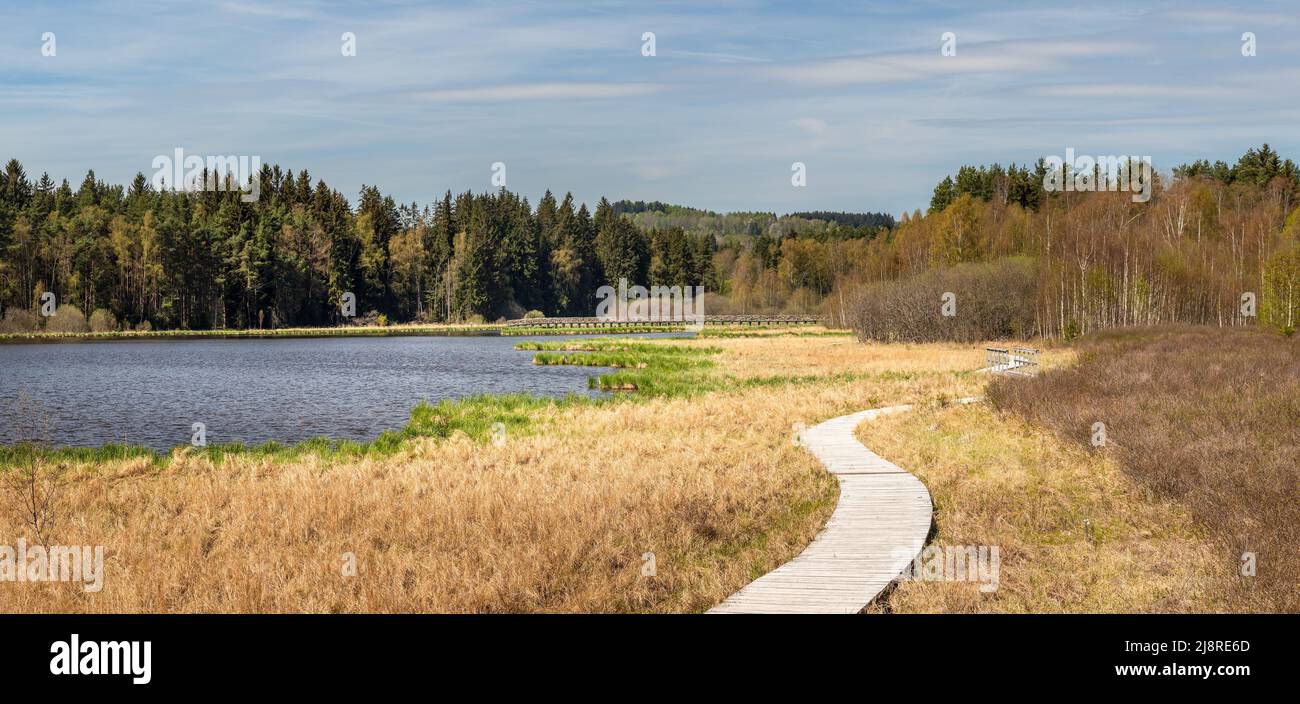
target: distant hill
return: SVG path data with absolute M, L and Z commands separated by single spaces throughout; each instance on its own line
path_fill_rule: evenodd
M 615 213 L 626 215 L 644 229 L 679 227 L 691 234 L 711 234 L 718 237 L 767 235 L 776 238 L 792 235 L 813 237 L 819 239 L 853 239 L 873 236 L 883 229 L 892 229 L 896 224 L 892 215 L 881 213 L 859 213 L 820 211 L 795 213 L 780 216 L 770 212 L 734 212 L 722 214 L 713 211 L 655 201 L 639 201 L 621 200 L 611 204 Z
M 895 218 L 890 214 L 870 212 L 864 213 L 820 211 L 812 211 L 810 212 L 794 212 L 789 216 L 809 220 L 822 220 L 852 227 L 874 227 L 893 228 L 895 224 Z

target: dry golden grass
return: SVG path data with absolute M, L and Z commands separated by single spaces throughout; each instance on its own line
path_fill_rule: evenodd
M 278 463 L 269 457 L 229 456 L 215 467 L 206 459 L 183 456 L 161 472 L 138 460 L 76 467 L 66 481 L 50 543 L 106 547 L 105 587 L 98 594 L 85 594 L 77 584 L 0 584 L 0 611 L 187 612 L 593 612 L 705 610 L 757 576 L 796 555 L 821 528 L 836 500 L 836 483 L 807 452 L 792 443 L 794 425 L 898 400 L 948 399 L 971 392 L 980 377 L 929 372 L 798 384 L 760 383 L 686 399 L 644 399 L 604 407 L 552 406 L 538 434 L 515 434 L 502 448 L 461 437 L 412 441 L 397 455 L 356 460 L 303 458 Z M 727 360 L 757 373 L 762 358 L 781 359 L 780 372 L 803 375 L 827 369 L 826 357 L 855 371 L 915 365 L 901 348 L 846 346 L 835 338 L 723 340 Z M 927 363 L 958 370 L 969 354 L 965 348 L 931 346 Z M 0 514 L 0 536 L 22 536 L 25 527 L 14 511 Z M 357 576 L 342 576 L 344 553 L 356 554 Z M 656 576 L 641 575 L 645 552 L 655 553 Z
M 724 350 L 719 365 L 736 378 L 748 379 L 779 376 L 804 376 L 961 373 L 981 368 L 985 360 L 985 346 L 947 343 L 902 344 L 861 343 L 850 337 L 805 338 L 797 337 L 693 340 L 684 344 L 716 347 Z M 1068 348 L 1052 348 L 1043 350 L 1039 363 L 1045 368 L 1059 367 L 1073 362 L 1074 352 Z M 968 389 L 978 389 L 986 379 L 975 375 Z M 996 343 L 1000 346 L 1035 346 L 1028 343 Z
M 976 582 L 902 581 L 875 610 L 901 612 L 1001 612 L 1032 613 L 1071 612 L 1193 612 L 1226 610 L 1223 596 L 1234 575 L 1235 562 L 1218 553 L 1184 506 L 1156 497 L 1126 475 L 1113 461 L 1062 441 L 1054 434 L 983 404 L 944 408 L 929 407 L 859 426 L 858 437 L 873 450 L 917 475 L 928 486 L 935 504 L 935 529 L 931 546 L 998 546 L 1000 553 L 999 587 L 994 593 L 981 593 Z
M 1231 571 L 1181 507 L 1144 492 L 1107 460 L 984 406 L 949 406 L 952 399 L 982 393 L 989 377 L 970 372 L 983 364 L 983 346 L 861 344 L 842 337 L 763 337 L 664 342 L 722 348 L 716 371 L 736 380 L 731 387 L 687 398 L 640 398 L 601 407 L 553 405 L 534 412 L 534 423 L 499 447 L 465 437 L 411 440 L 395 455 L 359 459 L 231 455 L 217 463 L 184 454 L 163 471 L 136 459 L 76 466 L 65 481 L 49 543 L 104 545 L 107 553 L 103 592 L 88 595 L 76 584 L 0 584 L 0 611 L 183 612 L 687 612 L 707 609 L 756 577 L 796 555 L 822 527 L 837 498 L 835 482 L 807 452 L 791 443 L 795 427 L 861 409 L 909 401 L 923 409 L 860 428 L 869 446 L 921 477 L 935 494 L 938 545 L 998 545 L 1002 551 L 1001 589 L 988 597 L 969 584 L 902 583 L 887 602 L 895 611 L 1221 611 L 1221 586 Z M 0 511 L 0 537 L 29 533 L 17 511 Z M 1042 363 L 1049 368 L 1073 361 L 1072 350 L 1045 350 Z M 655 553 L 656 575 L 643 576 L 643 553 Z M 357 559 L 356 577 L 342 575 L 347 552 Z

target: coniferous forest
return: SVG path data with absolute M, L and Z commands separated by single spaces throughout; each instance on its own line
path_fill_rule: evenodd
M 535 205 L 511 191 L 447 193 L 428 205 L 398 203 L 374 186 L 363 186 L 355 202 L 306 172 L 263 166 L 259 199 L 244 203 L 237 190 L 158 191 L 142 173 L 126 186 L 104 183 L 90 171 L 76 188 L 43 174 L 33 179 L 16 159 L 0 173 L 0 332 L 47 330 L 266 328 L 344 324 L 342 296 L 352 292 L 362 321 L 478 322 L 541 315 L 592 315 L 598 286 L 624 279 L 641 285 L 704 286 L 708 313 L 821 313 L 840 326 L 869 315 L 882 336 L 896 336 L 888 317 L 905 307 L 894 283 L 924 292 L 928 317 L 930 295 L 918 276 L 1020 257 L 1016 276 L 1027 279 L 1023 319 L 1009 333 L 1068 337 L 1105 326 L 1170 322 L 1241 324 L 1249 321 L 1239 306 L 1243 291 L 1258 296 L 1261 320 L 1282 330 L 1295 329 L 1300 308 L 1300 174 L 1267 145 L 1244 154 L 1236 163 L 1197 161 L 1162 177 L 1150 202 L 1132 202 L 1128 193 L 1056 193 L 1043 190 L 1043 166 L 965 166 L 936 186 L 929 210 L 895 218 L 879 213 L 807 212 L 781 216 L 762 212 L 721 213 L 658 202 L 600 200 L 594 207 L 546 192 Z M 44 321 L 36 312 L 46 291 L 77 313 Z M 993 267 L 987 276 L 1007 278 Z

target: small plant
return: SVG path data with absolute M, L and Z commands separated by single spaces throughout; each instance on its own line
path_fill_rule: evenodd
M 24 393 L 20 393 L 15 403 L 19 443 L 32 448 L 25 461 L 2 475 L 5 504 L 32 532 L 41 543 L 47 543 L 58 514 L 57 509 L 62 492 L 62 478 L 66 468 L 63 464 L 54 465 L 44 460 L 39 449 L 48 437 L 50 427 L 49 418 L 40 405 Z
M 1062 335 L 1065 341 L 1070 342 L 1078 338 L 1080 334 L 1080 329 L 1077 321 L 1070 319 L 1063 328 Z

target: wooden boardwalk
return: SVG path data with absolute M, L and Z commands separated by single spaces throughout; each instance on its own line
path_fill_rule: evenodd
M 863 411 L 831 419 L 803 432 L 804 445 L 840 480 L 840 499 L 825 528 L 801 554 L 738 591 L 708 613 L 858 613 L 905 569 L 924 544 L 931 524 L 932 504 L 928 490 L 916 477 L 870 451 L 854 438 L 854 429 L 862 422 L 883 415 L 911 410 L 907 404 Z
M 527 318 L 507 320 L 506 328 L 608 328 L 654 326 L 683 327 L 692 321 L 685 320 L 622 320 L 610 318 L 588 317 L 553 317 L 549 318 Z M 796 325 L 818 325 L 827 323 L 824 317 L 807 315 L 705 315 L 702 322 L 706 326 L 773 326 Z

